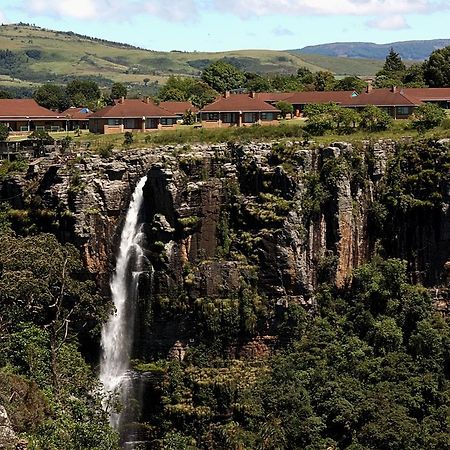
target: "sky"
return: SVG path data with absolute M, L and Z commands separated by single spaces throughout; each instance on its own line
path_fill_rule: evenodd
M 24 22 L 55 30 L 70 31 L 104 39 L 136 45 L 148 49 L 166 51 L 174 50 L 191 51 L 220 51 L 240 49 L 294 49 L 321 43 L 358 41 L 381 43 L 420 39 L 450 38 L 450 0 L 145 0 L 0 0 L 0 23 Z

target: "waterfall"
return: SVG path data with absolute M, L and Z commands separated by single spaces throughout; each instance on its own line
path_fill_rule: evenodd
M 100 381 L 102 382 L 104 391 L 107 396 L 118 394 L 125 404 L 128 390 L 124 379 L 129 369 L 130 354 L 132 349 L 134 330 L 135 309 L 138 292 L 139 276 L 143 270 L 144 257 L 142 224 L 139 219 L 143 201 L 143 189 L 148 177 L 144 177 L 139 182 L 135 190 L 127 213 L 125 223 L 121 235 L 115 270 L 111 278 L 110 285 L 115 311 L 103 328 L 101 337 L 102 355 L 100 365 Z M 121 413 L 110 413 L 110 424 L 116 429 L 120 428 Z

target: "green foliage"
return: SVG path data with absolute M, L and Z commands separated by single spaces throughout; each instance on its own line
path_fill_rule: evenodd
M 359 93 L 363 92 L 367 87 L 367 83 L 358 77 L 354 76 L 349 76 L 337 81 L 336 82 L 333 89 L 337 91 L 355 91 Z
M 215 91 L 205 83 L 197 79 L 184 77 L 170 76 L 166 84 L 159 90 L 158 99 L 161 101 L 191 101 L 193 105 L 199 108 L 203 107 L 208 103 L 212 102 L 217 97 L 217 92 Z
M 123 144 L 124 146 L 128 146 L 132 144 L 134 141 L 134 137 L 132 132 L 127 131 L 127 132 L 124 133 L 124 140 Z
M 122 97 L 126 98 L 128 93 L 128 91 L 126 85 L 120 82 L 117 82 L 112 85 L 111 90 L 111 98 L 114 99 L 119 99 Z
M 96 108 L 97 102 L 101 97 L 101 92 L 98 85 L 95 81 L 75 79 L 69 82 L 66 86 L 65 91 L 70 100 L 72 106 L 80 107 L 84 107 L 88 106 L 90 109 L 95 110 Z
M 71 106 L 71 100 L 66 91 L 62 86 L 51 83 L 47 83 L 42 85 L 34 92 L 33 97 L 36 102 L 40 105 L 48 109 L 60 111 L 64 111 Z
M 281 115 L 284 119 L 288 115 L 292 115 L 294 110 L 293 106 L 291 103 L 283 101 L 280 101 L 276 104 L 276 108 L 280 110 L 281 111 Z
M 7 126 L 5 124 L 1 123 L 0 124 L 0 141 L 6 141 L 9 135 L 9 130 Z
M 230 90 L 242 88 L 245 82 L 245 77 L 244 73 L 231 64 L 220 60 L 205 68 L 201 77 L 203 81 L 207 83 L 211 88 L 218 92 L 223 93 Z
M 328 91 L 333 90 L 336 81 L 333 74 L 331 72 L 325 71 L 319 71 L 314 74 L 314 90 L 319 91 Z
M 450 87 L 450 47 L 446 47 L 441 49 L 436 50 L 430 55 L 429 59 L 424 62 L 424 77 L 426 84 L 432 87 Z
M 187 110 L 183 115 L 182 121 L 183 119 L 183 124 L 188 125 L 192 125 L 196 122 L 196 118 L 197 118 L 196 114 L 190 110 Z
M 27 136 L 29 137 L 27 138 L 32 139 L 38 141 L 42 145 L 50 145 L 54 143 L 54 139 L 47 131 L 41 130 L 35 130 Z
M 446 116 L 445 110 L 439 106 L 435 104 L 429 103 L 421 105 L 415 109 L 411 121 L 412 126 L 421 132 L 434 128 L 440 125 Z
M 361 112 L 361 127 L 366 130 L 371 131 L 379 131 L 388 129 L 392 123 L 392 119 L 387 112 L 375 106 L 371 105 L 367 105 Z
M 347 134 L 353 131 L 361 120 L 357 111 L 349 108 L 345 108 L 335 104 L 330 103 L 328 104 L 310 104 L 305 106 L 304 113 L 308 120 L 305 129 L 308 132 L 314 135 L 322 135 L 326 132 L 335 129 L 341 134 Z

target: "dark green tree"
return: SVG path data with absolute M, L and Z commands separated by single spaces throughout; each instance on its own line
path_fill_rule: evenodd
M 339 91 L 355 91 L 359 93 L 363 92 L 367 87 L 367 83 L 356 76 L 349 76 L 337 81 L 334 86 L 332 90 Z
M 369 131 L 380 131 L 388 129 L 392 122 L 392 119 L 388 113 L 377 107 L 372 105 L 367 105 L 361 112 L 361 127 Z
M 246 80 L 244 73 L 231 64 L 220 60 L 204 69 L 201 76 L 202 80 L 208 84 L 213 89 L 218 92 L 223 93 L 226 91 L 243 88 Z
M 383 66 L 382 71 L 386 73 L 394 73 L 403 72 L 407 69 L 400 56 L 400 55 L 391 48 L 387 56 L 386 57 L 385 62 Z
M 326 91 L 333 90 L 336 81 L 334 76 L 331 72 L 327 71 L 319 71 L 314 74 L 314 89 L 317 91 Z
M 424 77 L 426 84 L 432 87 L 450 87 L 450 46 L 434 51 L 430 56 L 429 59 L 424 62 Z
M 33 97 L 36 102 L 40 105 L 46 108 L 59 111 L 63 111 L 71 106 L 71 101 L 64 88 L 61 86 L 50 83 L 42 85 L 34 92 Z
M 404 74 L 402 79 L 402 83 L 407 87 L 426 87 L 424 75 L 424 63 L 416 63 L 408 67 Z
M 297 76 L 300 80 L 301 83 L 306 85 L 313 84 L 315 79 L 314 74 L 311 70 L 306 67 L 300 67 L 297 71 Z
M 66 88 L 66 92 L 71 102 L 72 106 L 83 107 L 88 105 L 91 109 L 95 109 L 98 101 L 101 97 L 101 92 L 99 87 L 97 83 L 93 81 L 87 80 L 77 80 L 72 81 L 67 84 Z
M 128 92 L 127 88 L 125 84 L 120 82 L 116 82 L 112 85 L 111 90 L 111 98 L 115 99 L 119 99 L 122 97 L 126 98 Z

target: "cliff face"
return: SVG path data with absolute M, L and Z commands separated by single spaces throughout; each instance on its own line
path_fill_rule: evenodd
M 232 305 L 249 310 L 243 332 L 229 342 L 230 352 L 245 353 L 257 337 L 270 341 L 277 332 L 277 316 L 292 305 L 301 305 L 309 310 L 314 308 L 314 290 L 320 282 L 332 280 L 339 287 L 349 282 L 351 271 L 376 253 L 407 259 L 412 278 L 431 287 L 444 282 L 444 266 L 450 254 L 448 159 L 447 143 L 398 143 L 386 141 L 373 144 L 363 143 L 356 147 L 345 143 L 335 143 L 326 148 L 307 143 L 199 146 L 191 148 L 166 147 L 158 149 L 123 152 L 108 160 L 93 156 L 40 159 L 31 164 L 26 175 L 15 175 L 2 182 L 1 195 L 12 207 L 11 219 L 16 227 L 24 229 L 31 223 L 43 230 L 55 232 L 62 240 L 72 242 L 81 249 L 87 266 L 106 294 L 117 241 L 130 196 L 138 180 L 146 174 L 144 218 L 149 260 L 154 270 L 141 287 L 140 321 L 136 338 L 136 356 L 143 358 L 167 354 L 174 345 L 183 348 L 202 334 L 213 332 L 215 319 Z M 206 320 L 210 329 L 201 328 L 199 318 Z

